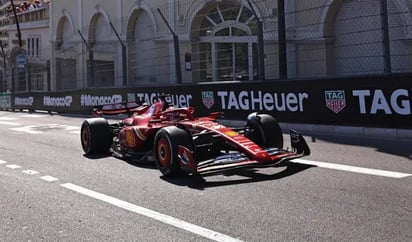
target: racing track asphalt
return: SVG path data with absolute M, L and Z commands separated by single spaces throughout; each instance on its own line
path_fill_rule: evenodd
M 1 127 L 3 132 L 1 159 L 8 162 L 0 165 L 1 181 L 0 181 L 2 216 L 0 223 L 6 226 L 2 233 L 6 241 L 43 240 L 55 241 L 62 240 L 168 241 L 205 241 L 201 236 L 185 232 L 105 203 L 66 188 L 73 188 L 72 183 L 87 189 L 88 194 L 98 194 L 108 200 L 120 199 L 132 203 L 131 209 L 140 206 L 247 241 L 330 241 L 336 240 L 353 241 L 406 241 L 410 236 L 410 177 L 398 179 L 318 168 L 309 165 L 292 163 L 284 167 L 236 172 L 196 179 L 183 178 L 170 180 L 164 179 L 154 167 L 140 167 L 109 157 L 90 159 L 82 156 L 77 134 L 71 132 L 71 127 L 79 128 L 82 118 L 65 118 L 58 115 L 36 119 L 34 115 L 8 114 L 4 121 L 11 123 Z M 372 139 L 325 135 L 324 141 L 317 133 L 307 138 L 313 153 L 307 160 L 321 161 L 335 164 L 411 173 L 410 148 L 411 141 L 396 142 Z M 31 125 L 38 125 L 29 131 L 45 131 L 41 134 L 26 134 L 20 126 L 27 127 Z M 29 168 L 41 173 L 30 176 L 24 174 Z M 25 149 L 19 149 L 21 142 L 25 144 Z M 52 182 L 53 177 L 60 179 Z M 10 125 L 14 122 L 20 125 Z

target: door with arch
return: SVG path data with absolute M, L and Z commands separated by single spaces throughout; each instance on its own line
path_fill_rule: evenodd
M 228 4 L 221 4 L 208 12 L 203 19 L 200 26 L 200 34 L 199 41 L 201 57 L 200 58 L 201 63 L 200 72 L 201 79 L 208 81 L 248 80 L 253 80 L 257 78 L 258 51 L 257 50 L 257 22 L 251 10 L 245 6 L 235 6 Z

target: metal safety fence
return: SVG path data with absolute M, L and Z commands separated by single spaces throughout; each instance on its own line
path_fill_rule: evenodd
M 70 2 L 61 0 L 54 0 L 49 7 L 18 13 L 18 19 L 23 22 L 19 35 L 13 15 L 5 14 L 0 20 L 7 25 L 0 27 L 2 48 L 0 56 L 0 105 L 2 109 L 38 109 L 63 112 L 89 112 L 92 100 L 107 97 L 104 102 L 135 101 L 139 94 L 146 95 L 170 93 L 178 97 L 193 97 L 192 103 L 202 113 L 223 110 L 233 118 L 241 118 L 249 112 L 256 111 L 268 112 L 282 120 L 290 122 L 339 123 L 371 126 L 410 127 L 412 96 L 410 81 L 412 74 L 412 0 L 321 0 L 299 1 L 268 0 L 204 1 L 187 0 L 139 2 L 128 0 L 115 1 L 103 0 Z M 0 4 L 0 15 L 8 10 Z
M 21 35 L 22 46 L 18 46 L 16 22 L 13 15 L 7 12 L 7 8 L 0 8 L 0 13 L 8 24 L 1 28 L 2 58 L 0 91 L 16 92 L 66 90 L 99 87 L 143 86 L 206 82 L 305 79 L 352 77 L 398 73 L 412 73 L 412 20 L 410 0 L 387 0 L 343 1 L 335 0 L 287 1 L 279 0 L 207 1 L 179 0 L 166 2 L 158 0 L 146 5 L 124 0 L 115 3 L 104 0 L 96 0 L 91 3 L 67 3 L 61 0 L 51 1 L 52 7 L 18 13 L 18 20 L 22 21 Z M 121 10 L 121 14 L 112 8 L 129 5 L 131 9 Z M 81 22 L 77 19 L 87 19 Z

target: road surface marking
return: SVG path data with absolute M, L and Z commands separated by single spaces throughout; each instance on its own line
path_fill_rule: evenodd
M 64 127 L 65 130 L 67 131 L 80 130 L 80 127 L 76 126 L 64 125 L 61 126 Z
M 11 128 L 11 130 L 16 131 L 23 132 L 31 134 L 40 134 L 46 132 L 44 131 L 59 130 L 63 130 L 71 133 L 75 132 L 79 134 L 80 132 L 79 127 L 67 125 L 55 124 L 47 124 L 43 125 L 32 125 L 14 128 Z M 1 125 L 1 120 L 0 123 Z
M 147 217 L 161 222 L 187 231 L 192 233 L 209 239 L 215 241 L 227 242 L 231 241 L 236 242 L 240 242 L 241 240 L 220 233 L 209 229 L 198 226 L 176 218 L 154 211 L 149 209 L 126 202 L 110 196 L 87 189 L 70 183 L 61 184 L 61 186 L 68 189 L 99 200 L 110 204 L 123 209 L 136 213 Z
M 39 172 L 32 170 L 23 170 L 25 171 L 21 171 L 26 174 L 31 175 L 39 174 Z
M 20 115 L 21 117 L 28 118 L 39 118 L 46 117 L 46 115 L 36 114 L 23 114 L 25 115 Z
M 16 120 L 19 118 L 7 117 L 0 117 L 1 122 L 2 121 L 7 121 Z
M 0 159 L 0 164 L 6 164 L 8 162 L 1 160 Z
M 345 171 L 355 173 L 359 173 L 363 174 L 379 176 L 391 178 L 395 178 L 399 179 L 408 177 L 412 175 L 407 173 L 389 171 L 383 170 L 366 168 L 353 166 L 343 165 L 339 164 L 322 162 L 305 160 L 303 159 L 294 159 L 296 160 L 292 160 L 289 162 L 310 165 L 323 168 Z
M 72 134 L 80 134 L 80 127 L 74 126 L 70 126 L 66 125 L 64 128 L 65 130 Z
M 5 167 L 12 169 L 17 169 L 21 168 L 21 166 L 13 164 L 9 165 L 8 165 Z
M 39 178 L 43 180 L 45 181 L 50 182 L 58 181 L 60 179 L 50 176 L 43 176 Z
M 28 133 L 31 134 L 40 134 L 44 132 L 41 132 L 33 130 L 33 128 L 38 127 L 36 126 L 22 126 L 24 127 L 14 128 L 10 129 L 12 130 L 22 132 Z
M 15 126 L 20 126 L 21 124 L 13 122 L 4 121 L 0 121 L 0 124 L 4 125 Z

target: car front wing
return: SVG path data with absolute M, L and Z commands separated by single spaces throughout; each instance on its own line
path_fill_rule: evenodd
M 178 152 L 180 160 L 181 168 L 190 172 L 203 175 L 225 172 L 226 171 L 245 168 L 253 168 L 277 166 L 286 161 L 310 155 L 310 150 L 302 135 L 291 129 L 290 133 L 292 149 L 288 150 L 276 148 L 264 148 L 268 158 L 263 160 L 253 159 L 244 153 L 236 152 L 221 155 L 198 163 L 194 160 L 192 152 L 184 146 L 179 146 Z

